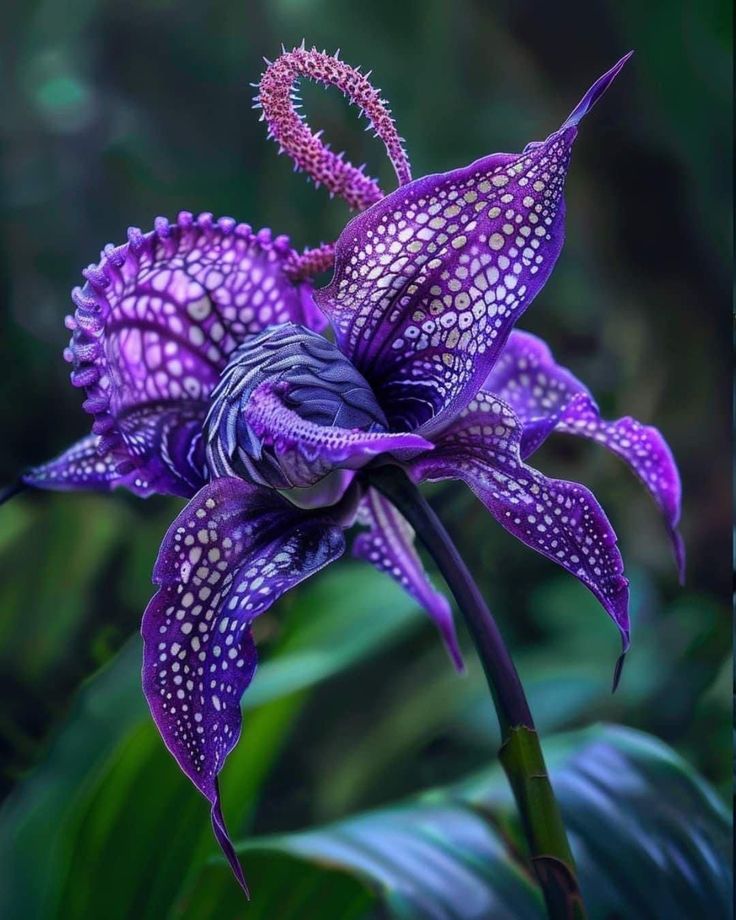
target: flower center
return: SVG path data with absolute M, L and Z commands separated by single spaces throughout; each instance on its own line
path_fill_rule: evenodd
M 207 461 L 212 477 L 236 476 L 257 484 L 282 489 L 306 489 L 324 481 L 331 472 L 340 473 L 314 447 L 314 441 L 324 435 L 326 443 L 341 430 L 379 432 L 387 430 L 386 420 L 368 383 L 336 346 L 318 334 L 295 324 L 284 324 L 270 327 L 245 341 L 232 355 L 212 396 L 211 407 L 206 421 Z M 306 430 L 310 440 L 303 439 Z

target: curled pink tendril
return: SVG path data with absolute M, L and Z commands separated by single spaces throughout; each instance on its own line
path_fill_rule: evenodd
M 307 77 L 322 85 L 336 86 L 367 117 L 377 137 L 383 141 L 400 185 L 411 181 L 410 165 L 402 140 L 397 132 L 387 103 L 369 81 L 367 75 L 339 60 L 338 54 L 333 56 L 315 49 L 307 50 L 302 46 L 282 54 L 277 60 L 269 64 L 260 81 L 256 105 L 262 109 L 262 119 L 268 123 L 269 134 L 292 159 L 297 169 L 305 171 L 318 187 L 323 184 L 331 195 L 343 198 L 352 209 L 362 210 L 381 199 L 384 194 L 377 182 L 345 158 L 344 153 L 334 153 L 322 139 L 320 131 L 313 133 L 298 111 L 299 102 L 294 92 L 295 83 L 301 77 Z M 287 271 L 294 278 L 305 278 L 325 270 L 333 264 L 333 245 L 324 244 L 297 257 Z

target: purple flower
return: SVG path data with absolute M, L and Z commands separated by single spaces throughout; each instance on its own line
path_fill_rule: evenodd
M 371 486 L 367 475 L 378 464 L 399 464 L 416 483 L 447 479 L 465 480 L 503 528 L 574 575 L 593 592 L 629 644 L 628 587 L 614 531 L 593 494 L 580 484 L 548 478 L 527 461 L 553 431 L 596 439 L 627 461 L 662 509 L 681 570 L 684 556 L 677 529 L 681 490 L 676 466 L 660 433 L 629 418 L 605 422 L 585 386 L 554 360 L 543 341 L 512 328 L 549 276 L 563 246 L 564 184 L 579 123 L 618 74 L 627 57 L 597 81 L 557 132 L 517 154 L 492 154 L 458 170 L 410 181 L 409 164 L 385 103 L 363 75 L 326 54 L 300 49 L 285 53 L 264 73 L 258 98 L 272 135 L 313 180 L 363 212 L 349 223 L 336 243 L 297 254 L 287 240 L 225 218 L 181 213 L 174 224 L 159 218 L 150 234 L 131 229 L 126 245 L 107 247 L 73 295 L 72 383 L 86 389 L 85 409 L 94 416 L 93 434 L 23 477 L 26 484 L 41 488 L 110 490 L 121 485 L 142 496 L 165 492 L 190 499 L 163 539 L 153 577 L 158 590 L 144 613 L 144 690 L 162 738 L 182 769 L 211 803 L 214 831 L 241 885 L 246 885 L 221 815 L 217 777 L 241 730 L 240 699 L 255 673 L 252 621 L 291 588 L 343 554 L 346 530 L 356 522 L 367 527 L 354 541 L 353 553 L 396 579 L 432 616 L 458 669 L 462 664 L 449 604 L 430 584 L 414 546 L 414 533 L 397 509 Z M 401 185 L 385 197 L 374 180 L 325 146 L 296 113 L 291 86 L 300 75 L 337 86 L 362 109 L 385 144 Z M 330 285 L 314 292 L 312 277 L 333 263 Z M 321 334 L 330 321 L 335 342 Z

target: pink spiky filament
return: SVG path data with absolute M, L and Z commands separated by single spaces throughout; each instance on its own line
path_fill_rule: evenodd
M 292 159 L 298 169 L 307 172 L 317 186 L 324 185 L 331 195 L 343 198 L 352 209 L 363 210 L 383 197 L 383 192 L 376 181 L 363 173 L 363 167 L 356 167 L 341 154 L 333 152 L 321 138 L 321 132 L 313 133 L 298 111 L 293 91 L 295 82 L 301 77 L 307 77 L 324 86 L 335 86 L 367 117 L 377 137 L 383 141 L 401 186 L 411 180 L 409 162 L 386 102 L 364 74 L 333 56 L 315 49 L 307 50 L 303 45 L 282 55 L 268 67 L 262 77 L 256 102 L 263 110 L 262 118 L 268 123 L 269 134 Z
M 318 247 L 307 249 L 301 253 L 294 253 L 287 262 L 284 273 L 295 283 L 311 278 L 332 268 L 334 263 L 335 244 L 331 243 L 323 243 Z

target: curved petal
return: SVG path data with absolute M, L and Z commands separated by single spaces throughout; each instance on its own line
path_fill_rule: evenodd
M 269 231 L 255 232 L 227 217 L 215 221 L 209 213 L 195 217 L 182 211 L 174 225 L 160 217 L 151 233 L 129 230 L 127 244 L 104 249 L 100 263 L 85 270 L 86 286 L 72 292 L 77 311 L 67 322 L 74 333 L 65 357 L 73 363 L 72 382 L 88 391 L 84 408 L 94 416 L 93 432 L 100 435 L 100 451 L 130 462 L 156 491 L 187 495 L 194 493 L 188 462 L 180 471 L 181 456 L 162 457 L 164 446 L 147 444 L 154 454 L 136 451 L 141 411 L 148 422 L 157 412 L 166 416 L 164 425 L 174 441 L 184 440 L 171 431 L 175 412 L 182 411 L 191 435 L 191 419 L 204 420 L 206 402 L 230 354 L 245 337 L 274 323 L 293 321 L 314 326 L 321 322 L 312 300 L 309 282 L 292 282 L 286 269 L 293 252 L 285 236 L 272 240 Z M 154 465 L 173 467 L 163 479 L 149 464 L 148 457 Z M 181 445 L 184 459 L 193 445 Z
M 337 243 L 335 274 L 329 286 L 315 293 L 316 302 L 332 320 L 339 346 L 371 384 L 393 428 L 435 435 L 470 401 L 491 368 L 513 326 L 547 279 L 561 250 L 564 236 L 563 188 L 579 120 L 619 71 L 615 68 L 598 82 L 586 105 L 575 110 L 575 118 L 541 143 L 529 145 L 521 154 L 493 154 L 459 170 L 410 182 L 350 221 Z
M 458 671 L 465 670 L 454 625 L 451 606 L 445 596 L 435 590 L 425 572 L 420 558 L 414 546 L 414 531 L 397 509 L 374 489 L 369 489 L 359 506 L 358 521 L 370 529 L 358 535 L 353 544 L 353 555 L 374 565 L 378 570 L 391 576 L 425 609 L 437 626 L 452 661 Z
M 109 491 L 122 483 L 123 477 L 118 469 L 119 461 L 109 454 L 101 456 L 97 449 L 98 438 L 94 435 L 88 435 L 77 442 L 56 458 L 28 470 L 20 477 L 24 483 L 35 488 L 61 491 L 84 490 L 104 492 Z
M 296 487 L 309 487 L 336 469 L 359 469 L 381 454 L 389 453 L 400 458 L 432 449 L 432 444 L 416 434 L 383 432 L 321 425 L 304 418 L 289 407 L 275 387 L 267 382 L 260 385 L 253 393 L 244 412 L 245 420 L 263 446 L 272 447 L 281 471 L 289 476 L 290 485 Z M 241 452 L 241 458 L 245 463 L 248 458 Z
M 220 478 L 203 487 L 178 516 L 164 537 L 154 571 L 154 582 L 160 587 L 145 611 L 141 629 L 144 640 L 143 686 L 148 703 L 164 742 L 183 771 L 211 803 L 213 830 L 242 886 L 246 885 L 221 815 L 217 778 L 229 753 L 237 742 L 241 727 L 240 700 L 256 669 L 256 655 L 250 631 L 251 622 L 288 590 L 340 556 L 345 549 L 341 527 L 326 516 L 299 511 L 277 495 L 235 479 Z
M 680 516 L 681 486 L 678 469 L 666 441 L 656 428 L 644 425 L 629 416 L 608 422 L 601 418 L 597 405 L 587 389 L 570 371 L 556 363 L 547 345 L 540 338 L 515 329 L 484 385 L 484 389 L 496 394 L 510 405 L 523 424 L 521 454 L 523 458 L 530 456 L 553 430 L 595 440 L 623 459 L 639 478 L 652 496 L 664 516 L 681 579 L 684 575 L 685 547 L 677 528 Z
M 628 581 L 623 574 L 623 564 L 614 532 L 604 512 L 592 494 L 584 487 L 575 483 L 551 479 L 524 463 L 520 457 L 521 425 L 511 409 L 494 395 L 480 392 L 436 444 L 434 451 L 413 461 L 409 468 L 415 480 L 463 479 L 502 526 L 524 543 L 572 573 L 593 593 L 619 628 L 625 651 L 629 644 Z

